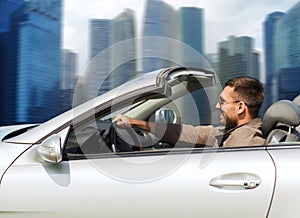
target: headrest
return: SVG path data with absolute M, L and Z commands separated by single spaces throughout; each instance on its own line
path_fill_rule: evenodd
M 272 129 L 279 123 L 294 127 L 300 125 L 300 109 L 298 105 L 291 101 L 287 100 L 283 100 L 276 102 L 269 107 L 265 113 L 263 119 L 262 130 L 264 135 L 267 136 Z
M 299 95 L 297 96 L 293 99 L 293 102 L 296 104 L 300 107 L 300 95 Z

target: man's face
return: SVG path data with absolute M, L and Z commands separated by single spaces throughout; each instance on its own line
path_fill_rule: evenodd
M 237 103 L 239 102 L 238 100 L 234 98 L 233 91 L 234 88 L 227 86 L 226 86 L 220 95 L 220 97 L 219 101 L 216 106 L 217 109 L 220 110 L 220 123 L 224 125 L 225 125 L 226 129 L 230 129 L 236 127 L 238 123 L 238 107 Z

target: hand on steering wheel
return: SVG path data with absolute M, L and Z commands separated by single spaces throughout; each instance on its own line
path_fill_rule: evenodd
M 141 141 L 139 137 L 138 133 L 136 133 L 134 129 L 131 127 L 127 127 L 127 126 L 124 128 L 119 126 L 116 121 L 112 123 L 113 124 L 116 134 L 124 141 L 129 144 L 136 146 L 138 151 L 142 151 L 143 149 Z
M 132 139 L 133 143 L 137 146 L 139 151 L 143 150 L 143 147 L 147 147 L 152 146 L 155 141 L 157 141 L 155 136 L 149 132 L 145 130 L 138 128 L 132 126 L 135 120 L 136 121 L 141 122 L 140 120 L 136 120 L 134 119 L 121 114 L 120 114 L 116 116 L 116 118 L 112 121 L 114 122 L 116 127 L 116 131 L 119 133 L 123 140 L 127 141 L 131 139 Z

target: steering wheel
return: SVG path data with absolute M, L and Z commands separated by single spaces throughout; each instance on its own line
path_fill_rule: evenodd
M 144 147 L 149 147 L 151 146 L 158 141 L 157 137 L 153 134 L 144 130 L 130 127 L 131 128 L 122 128 L 118 127 L 114 122 L 113 125 L 116 133 L 122 140 L 131 145 L 132 145 L 136 146 L 138 151 L 142 151 Z

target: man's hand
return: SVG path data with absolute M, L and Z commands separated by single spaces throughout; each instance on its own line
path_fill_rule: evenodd
M 122 114 L 118 114 L 113 120 L 112 122 L 115 122 L 118 127 L 121 128 L 128 128 L 132 127 L 133 128 L 137 128 L 145 130 L 149 132 L 151 132 L 151 128 L 154 132 L 155 128 L 155 124 L 153 122 L 150 129 L 150 123 L 145 121 L 132 118 L 129 117 Z
M 113 120 L 113 122 L 115 122 L 118 127 L 123 128 L 129 128 L 131 127 L 131 123 L 130 122 L 131 118 L 126 116 L 122 114 L 118 114 Z

